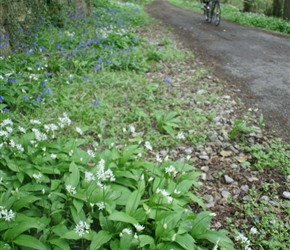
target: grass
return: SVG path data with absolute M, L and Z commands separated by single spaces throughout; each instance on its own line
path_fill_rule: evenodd
M 241 9 L 240 3 L 233 3 L 231 4 L 221 4 L 222 14 L 222 19 L 238 23 L 246 26 L 255 27 L 271 31 L 273 31 L 285 34 L 290 34 L 290 25 L 287 21 L 280 18 L 273 17 L 267 16 L 262 13 L 252 13 L 242 12 Z M 199 10 L 201 13 L 200 3 L 199 1 L 191 2 L 193 1 L 173 0 L 169 0 L 169 2 L 175 5 L 193 10 Z
M 115 1 L 110 1 L 95 9 L 93 16 L 87 19 L 67 20 L 67 26 L 60 30 L 52 25 L 43 27 L 39 32 L 36 40 L 21 46 L 17 53 L 0 57 L 0 109 L 0 149 L 0 243 L 1 249 L 200 249 L 241 249 L 244 243 L 234 239 L 235 235 L 246 231 L 250 225 L 245 223 L 244 227 L 233 226 L 220 230 L 211 230 L 211 221 L 215 214 L 206 210 L 202 199 L 198 192 L 200 171 L 195 167 L 198 163 L 194 153 L 184 153 L 180 148 L 189 148 L 200 145 L 206 145 L 214 129 L 221 130 L 213 121 L 219 113 L 224 93 L 222 85 L 208 80 L 209 70 L 200 67 L 192 53 L 175 47 L 169 31 L 162 32 L 159 37 L 147 37 L 142 34 L 150 34 L 152 22 L 137 5 Z M 266 225 L 273 218 L 286 218 L 273 209 L 273 213 L 265 214 L 262 226 L 255 225 L 261 234 L 243 236 L 265 248 L 270 246 L 262 240 L 265 229 L 276 243 L 271 249 L 277 249 L 277 243 L 287 244 L 287 222 L 283 231 L 273 230 Z M 237 216 L 252 216 L 253 211 L 259 215 L 262 209 L 258 200 L 261 195 L 253 190 L 250 195 L 253 201 L 242 210 L 241 203 L 235 205 L 241 209 Z M 247 152 L 255 157 L 256 161 L 247 164 L 261 170 L 263 162 L 270 162 L 263 154 L 265 147 L 242 145 Z M 288 148 L 276 140 L 266 152 L 280 152 L 283 157 L 281 164 L 289 164 Z M 265 185 L 264 192 L 271 193 L 274 199 L 279 187 Z M 249 132 L 243 127 L 237 130 L 237 140 Z M 284 205 L 279 208 L 282 213 L 290 212 Z

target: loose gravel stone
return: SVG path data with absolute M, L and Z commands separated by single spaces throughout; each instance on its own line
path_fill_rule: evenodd
M 221 193 L 223 198 L 227 199 L 231 194 L 229 191 L 225 190 L 223 190 L 222 193 Z
M 250 177 L 249 176 L 248 181 L 252 182 L 256 182 L 260 180 L 256 177 Z
M 230 177 L 228 175 L 224 175 L 225 182 L 228 184 L 230 184 L 234 182 L 234 180 Z
M 282 193 L 282 197 L 290 200 L 290 192 L 285 191 Z
M 241 190 L 245 192 L 246 193 L 250 192 L 249 191 L 249 186 L 247 185 L 242 185 L 241 188 Z
M 202 169 L 201 170 L 205 172 L 208 172 L 209 170 L 209 166 L 204 166 L 200 168 Z
M 271 199 L 267 196 L 266 195 L 262 196 L 259 200 L 261 201 L 265 201 L 267 204 L 270 200 Z
M 271 200 L 269 202 L 272 206 L 276 207 L 280 207 L 280 206 L 279 202 Z
M 238 168 L 238 165 L 233 163 L 233 164 L 230 165 L 231 168 L 234 169 Z
M 250 201 L 251 200 L 249 195 L 247 195 L 242 198 L 244 201 Z
M 190 148 L 188 148 L 184 150 L 185 154 L 189 155 L 193 153 L 191 152 L 194 151 Z

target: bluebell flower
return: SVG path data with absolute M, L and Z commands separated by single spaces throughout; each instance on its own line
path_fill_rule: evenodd
M 101 68 L 99 64 L 96 64 L 94 68 L 95 68 L 95 71 L 100 70 L 100 68 Z
M 165 82 L 170 83 L 171 83 L 171 78 L 170 77 L 166 77 L 165 80 Z
M 48 83 L 46 81 L 42 81 L 41 84 L 43 86 L 44 86 Z
M 52 73 L 48 72 L 47 71 L 46 77 L 48 78 L 52 76 Z
M 28 96 L 24 96 L 24 100 L 27 102 L 29 99 L 29 97 Z
M 8 113 L 10 111 L 6 108 L 5 107 L 2 111 L 2 113 Z
M 88 81 L 88 77 L 83 77 L 82 79 L 87 82 Z
M 4 100 L 4 98 L 1 94 L 0 96 L 0 102 L 3 102 Z
M 97 100 L 93 102 L 92 105 L 92 106 L 96 107 L 100 105 L 100 102 Z
M 11 78 L 7 81 L 10 83 L 16 83 L 16 79 L 15 78 Z
M 50 88 L 46 88 L 43 92 L 45 94 L 52 94 L 52 92 Z
M 42 100 L 42 94 L 41 93 L 39 94 L 38 95 L 36 99 L 36 102 L 41 102 Z

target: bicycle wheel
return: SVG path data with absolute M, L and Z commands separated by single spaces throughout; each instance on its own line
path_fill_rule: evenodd
M 221 17 L 221 12 L 220 5 L 218 2 L 215 7 L 215 12 L 214 10 L 215 16 L 215 24 L 217 27 L 220 23 Z
M 213 15 L 211 7 L 212 6 L 208 6 L 207 9 L 207 18 L 208 18 L 207 20 L 210 24 L 212 21 L 212 17 Z
M 207 7 L 205 4 L 203 7 L 204 13 L 204 17 L 206 21 L 208 20 Z

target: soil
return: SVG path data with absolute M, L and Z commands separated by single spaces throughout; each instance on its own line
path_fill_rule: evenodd
M 218 27 L 213 23 L 210 24 L 204 20 L 202 11 L 196 12 L 184 9 L 171 5 L 165 0 L 156 0 L 144 7 L 146 12 L 154 18 L 162 21 L 162 23 L 172 28 L 174 33 L 186 48 L 193 50 L 195 54 L 213 70 L 215 74 L 221 79 L 228 82 L 228 88 L 244 102 L 247 108 L 258 109 L 263 116 L 266 128 L 288 143 L 290 142 L 290 36 L 280 34 L 259 29 L 242 26 L 222 19 Z

